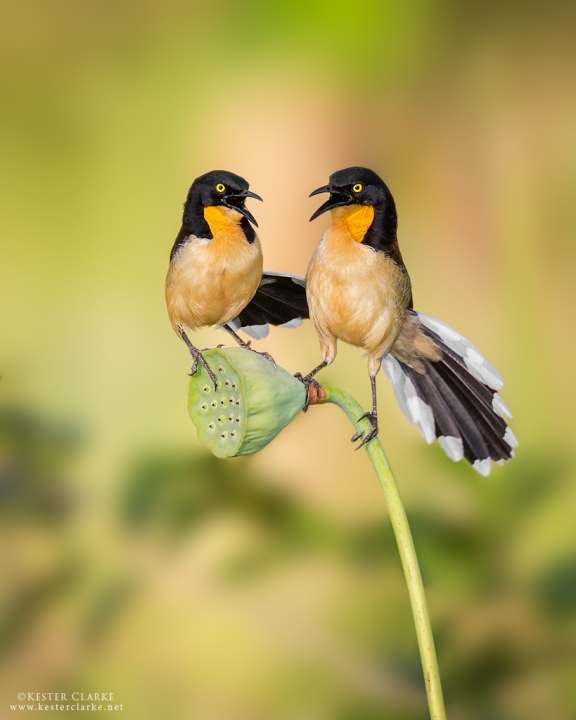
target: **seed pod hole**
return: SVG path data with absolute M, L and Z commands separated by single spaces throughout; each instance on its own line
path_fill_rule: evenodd
M 205 367 L 199 367 L 197 373 L 190 378 L 188 404 L 190 416 L 195 426 L 200 442 L 218 457 L 229 457 L 251 454 L 262 448 L 301 410 L 305 400 L 305 390 L 302 384 L 281 368 L 274 368 L 269 361 L 241 348 L 206 350 L 204 357 L 218 377 L 217 387 L 209 380 Z

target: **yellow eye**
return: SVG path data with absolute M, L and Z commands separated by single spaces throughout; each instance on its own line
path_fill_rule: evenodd
M 226 189 L 224 184 L 220 183 L 216 185 L 216 191 L 219 193 L 223 193 L 225 190 Z
M 353 189 L 354 193 L 358 193 L 362 191 L 363 187 L 362 184 L 358 183 L 354 185 L 352 189 Z

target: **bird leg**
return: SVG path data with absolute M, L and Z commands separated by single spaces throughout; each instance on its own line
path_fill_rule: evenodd
M 193 363 L 189 375 L 192 376 L 196 373 L 199 361 L 202 364 L 214 384 L 216 391 L 217 389 L 217 380 L 214 374 L 204 358 L 201 351 L 193 345 L 183 330 L 180 330 L 180 336 L 187 346 L 193 359 Z
M 370 376 L 371 381 L 372 399 L 372 412 L 366 412 L 359 419 L 368 418 L 371 424 L 371 428 L 365 436 L 360 444 L 356 449 L 359 449 L 367 443 L 377 435 L 379 430 L 378 425 L 376 397 L 376 376 Z M 350 440 L 354 442 L 362 437 L 362 432 L 357 432 Z
M 276 363 L 274 359 L 269 353 L 265 352 L 261 352 L 254 350 L 251 346 L 251 341 L 245 342 L 228 324 L 221 326 L 231 334 L 236 341 L 242 348 L 250 350 L 253 352 L 262 356 L 271 362 L 276 366 Z
M 293 376 L 302 382 L 306 389 L 306 402 L 303 408 L 303 412 L 307 412 L 310 402 L 310 389 L 311 385 L 316 396 L 321 396 L 322 394 L 319 384 L 313 378 L 318 372 L 329 364 L 328 361 L 324 360 L 306 376 L 302 376 L 302 374 L 298 372 Z

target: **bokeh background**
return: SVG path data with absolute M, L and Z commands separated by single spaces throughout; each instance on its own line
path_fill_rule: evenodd
M 218 462 L 199 445 L 186 411 L 189 356 L 167 321 L 162 291 L 169 251 L 180 224 L 182 203 L 193 177 L 218 167 L 244 175 L 266 203 L 254 203 L 268 269 L 303 273 L 328 219 L 307 223 L 319 200 L 306 197 L 336 169 L 354 164 L 371 166 L 387 180 L 398 203 L 400 245 L 413 279 L 416 308 L 444 319 L 473 340 L 504 374 L 520 447 L 515 460 L 485 479 L 426 443 L 401 415 L 384 377 L 379 377 L 381 436 L 403 493 L 425 579 L 450 720 L 572 720 L 576 715 L 576 475 L 574 440 L 576 105 L 575 6 L 560 2 L 413 0 L 304 2 L 145 0 L 21 0 L 3 3 L 0 30 L 1 119 L 0 390 L 0 718 L 31 714 L 10 709 L 19 692 L 113 693 L 124 718 L 190 720 L 424 720 L 427 709 L 408 597 L 380 489 L 365 454 L 352 452 L 349 421 L 333 407 L 316 407 L 298 417 L 267 449 L 250 458 Z M 308 325 L 258 343 L 290 371 L 307 371 L 320 360 L 317 339 Z M 336 363 L 321 376 L 369 404 L 369 383 L 359 351 L 341 346 Z M 222 332 L 205 331 L 195 337 L 200 347 L 226 341 Z

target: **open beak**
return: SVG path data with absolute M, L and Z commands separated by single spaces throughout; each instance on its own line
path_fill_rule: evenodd
M 330 192 L 330 187 L 331 186 L 327 185 L 319 188 L 310 193 L 309 197 L 311 197 L 319 194 L 328 193 Z
M 233 209 L 240 213 L 245 217 L 257 228 L 258 224 L 255 218 L 245 206 L 245 200 L 247 197 L 262 201 L 263 201 L 261 197 L 255 193 L 249 190 L 244 190 L 239 193 L 225 197 L 225 204 L 232 209 Z
M 329 185 L 327 185 L 314 190 L 309 197 L 311 197 L 323 193 L 330 193 L 330 196 L 326 202 L 317 209 L 315 213 L 311 216 L 310 221 L 312 221 L 328 210 L 338 207 L 352 204 L 355 202 L 353 198 L 351 198 L 346 195 L 337 192 L 331 189 Z

